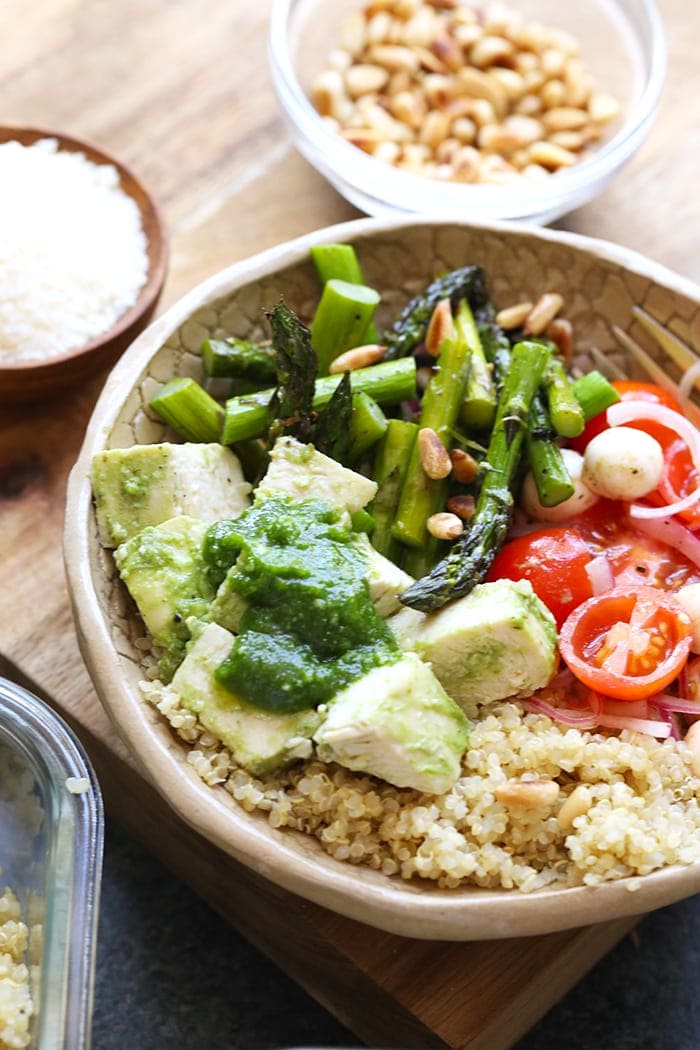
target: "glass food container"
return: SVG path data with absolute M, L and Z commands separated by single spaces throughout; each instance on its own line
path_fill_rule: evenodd
M 18 685 L 0 677 L 0 1046 L 4 1027 L 17 1041 L 10 1046 L 28 1046 L 36 1050 L 85 1050 L 90 1042 L 95 947 L 103 842 L 103 812 L 99 787 L 82 747 L 64 722 L 42 701 Z M 32 1011 L 27 1035 L 18 1033 L 16 1002 L 19 974 L 25 974 Z M 26 924 L 26 949 L 20 944 L 20 967 L 8 975 L 8 950 L 17 949 L 17 904 L 20 922 Z M 3 971 L 6 983 L 3 998 Z

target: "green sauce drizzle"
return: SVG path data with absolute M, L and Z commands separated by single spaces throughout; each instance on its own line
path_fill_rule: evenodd
M 242 618 L 241 629 L 228 657 L 215 671 L 216 681 L 238 696 L 262 708 L 279 713 L 315 707 L 372 668 L 397 661 L 401 654 L 392 633 L 376 612 L 370 598 L 367 580 L 368 563 L 354 533 L 340 524 L 338 514 L 322 501 L 273 497 L 245 512 L 238 520 L 217 522 L 205 535 L 203 554 L 213 581 L 217 586 L 230 571 L 230 586 L 245 599 L 248 606 Z

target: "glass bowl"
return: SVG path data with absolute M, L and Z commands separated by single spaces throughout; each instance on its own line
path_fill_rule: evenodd
M 80 744 L 62 720 L 34 694 L 0 677 L 0 901 L 7 887 L 19 903 L 20 921 L 28 926 L 28 944 L 23 961 L 29 969 L 29 992 L 35 1009 L 29 1028 L 29 1043 L 20 1040 L 9 1045 L 29 1046 L 37 1050 L 55 1050 L 60 1047 L 85 1050 L 90 1042 L 95 946 L 103 840 L 103 816 L 100 792 L 93 772 Z M 7 925 L 3 936 L 3 911 L 0 907 L 0 954 L 10 929 Z M 0 996 L 0 1034 L 2 1030 L 2 1000 Z
M 292 132 L 296 146 L 348 201 L 369 214 L 389 216 L 404 213 L 448 212 L 479 221 L 504 219 L 547 223 L 598 195 L 640 146 L 650 130 L 660 98 L 666 71 L 666 46 L 662 22 L 653 0 L 589 0 L 586 4 L 562 3 L 558 0 L 510 0 L 509 5 L 527 17 L 570 32 L 579 43 L 582 57 L 600 89 L 614 95 L 622 106 L 615 133 L 602 142 L 590 157 L 547 177 L 497 185 L 455 183 L 414 174 L 378 160 L 342 139 L 317 113 L 309 97 L 314 78 L 325 68 L 328 52 L 340 46 L 340 25 L 345 13 L 362 8 L 364 0 L 273 0 L 270 28 L 269 49 L 273 80 L 278 100 Z

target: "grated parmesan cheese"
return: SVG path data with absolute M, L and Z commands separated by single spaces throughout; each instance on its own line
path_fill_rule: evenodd
M 41 360 L 77 349 L 111 327 L 134 302 L 146 280 L 148 268 L 145 237 L 136 203 L 121 189 L 115 166 L 94 164 L 82 154 L 59 150 L 56 139 L 43 139 L 28 147 L 13 141 L 0 145 L 0 363 Z

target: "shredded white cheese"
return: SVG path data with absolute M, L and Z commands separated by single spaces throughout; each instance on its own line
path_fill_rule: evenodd
M 90 788 L 90 783 L 88 779 L 84 777 L 79 778 L 75 777 L 66 778 L 65 785 L 69 793 L 76 795 L 87 793 Z
M 93 164 L 83 154 L 59 150 L 55 139 L 43 139 L 28 147 L 14 141 L 0 145 L 0 363 L 49 358 L 80 347 L 109 329 L 135 301 L 147 278 L 148 264 L 145 237 L 136 203 L 121 188 L 115 166 Z

